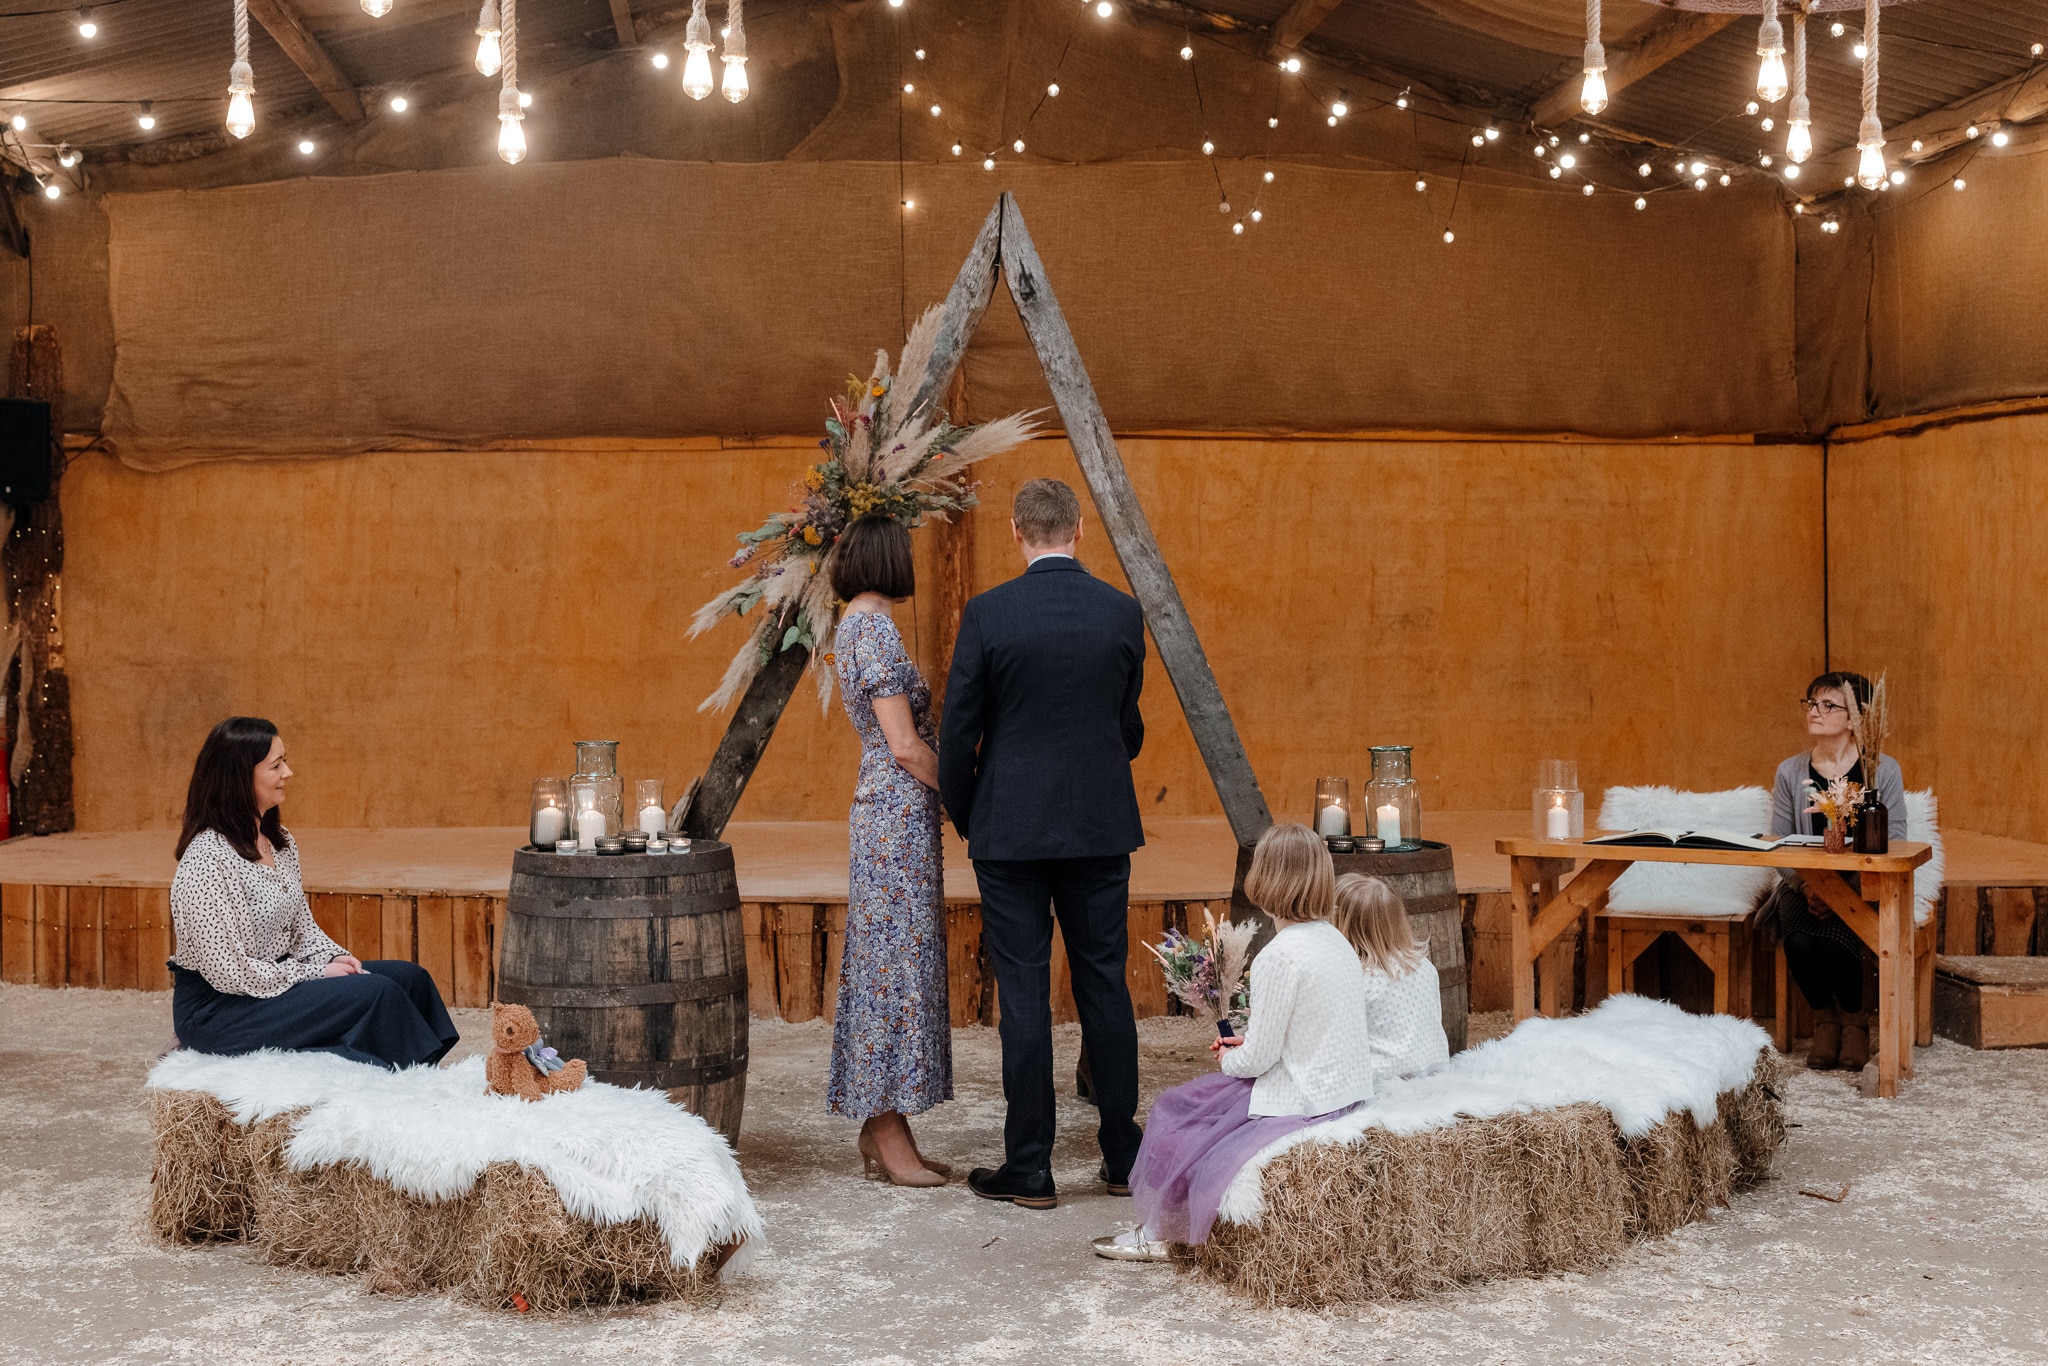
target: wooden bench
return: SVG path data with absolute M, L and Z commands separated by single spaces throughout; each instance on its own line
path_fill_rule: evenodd
M 1680 939 L 1713 976 L 1713 1012 L 1748 1019 L 1753 1014 L 1751 986 L 1755 912 L 1739 916 L 1705 916 L 1609 911 L 1603 907 L 1596 912 L 1597 926 L 1605 935 L 1607 990 L 1610 995 L 1635 991 L 1636 963 L 1666 932 Z

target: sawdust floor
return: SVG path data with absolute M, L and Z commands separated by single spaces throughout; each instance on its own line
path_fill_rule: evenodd
M 2043 1362 L 2048 1350 L 2048 1050 L 1982 1055 L 1943 1041 L 1918 1054 L 1920 1077 L 1897 1102 L 1866 1100 L 1838 1076 L 1800 1073 L 1791 1084 L 1792 1133 L 1773 1180 L 1706 1223 L 1633 1250 L 1604 1272 L 1482 1285 L 1428 1301 L 1329 1315 L 1253 1308 L 1173 1269 L 1105 1263 L 1088 1254 L 1089 1237 L 1122 1227 L 1129 1207 L 1093 1185 L 1092 1110 L 1063 1101 L 1057 1162 L 1064 1203 L 1049 1214 L 978 1202 L 960 1186 L 906 1192 L 860 1181 L 851 1124 L 823 1114 L 820 1098 L 830 1037 L 824 1024 L 756 1023 L 742 1163 L 770 1230 L 770 1248 L 715 1308 L 634 1306 L 541 1319 L 481 1311 L 446 1299 L 373 1296 L 355 1279 L 273 1270 L 242 1247 L 159 1248 L 140 1233 L 148 1138 L 138 1083 L 168 1037 L 168 995 L 3 987 L 0 993 L 0 1360 L 12 1362 L 546 1362 L 565 1361 L 1285 1363 L 1317 1361 L 1594 1362 Z M 963 1166 L 998 1153 L 1001 1117 L 995 1032 L 975 1027 L 955 1034 L 959 1099 L 920 1121 L 927 1150 Z M 1187 1020 L 1143 1021 L 1147 1095 L 1200 1069 L 1202 1030 Z M 1801 1196 L 1799 1190 L 1852 1184 L 1839 1205 Z M 1067 1076 L 1079 1035 L 1069 1026 L 1059 1040 Z M 483 1012 L 463 1011 L 460 1026 L 476 1038 Z

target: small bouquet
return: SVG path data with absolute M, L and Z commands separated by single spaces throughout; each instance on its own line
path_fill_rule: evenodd
M 1244 976 L 1257 926 L 1253 923 L 1219 922 L 1205 909 L 1206 938 L 1194 938 L 1172 929 L 1161 944 L 1146 946 L 1161 963 L 1168 992 L 1200 1015 L 1214 1021 L 1220 1037 L 1233 1038 L 1248 1016 L 1249 1002 Z
M 1827 822 L 1826 839 L 1828 852 L 1842 852 L 1847 825 L 1862 800 L 1863 786 L 1840 776 L 1823 789 L 1809 781 L 1805 787 L 1810 802 L 1804 811 L 1823 815 Z

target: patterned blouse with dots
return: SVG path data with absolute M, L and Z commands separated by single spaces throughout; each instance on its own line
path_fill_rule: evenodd
M 296 844 L 290 838 L 274 852 L 275 867 L 244 859 L 220 833 L 209 828 L 194 839 L 178 863 L 171 890 L 177 966 L 199 973 L 217 992 L 261 998 L 276 997 L 300 982 L 320 977 L 331 960 L 348 952 L 318 928 L 303 890 Z

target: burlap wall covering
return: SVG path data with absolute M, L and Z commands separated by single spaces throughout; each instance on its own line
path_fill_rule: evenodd
M 1437 239 L 1428 199 L 1395 175 L 1294 167 L 1270 193 L 1268 222 L 1241 240 L 1222 230 L 1208 165 L 1185 162 L 982 172 L 977 165 L 912 168 L 907 191 L 918 205 L 899 239 L 895 166 L 795 164 L 708 166 L 613 160 L 111 196 L 111 294 L 117 357 L 105 431 L 142 464 L 237 452 L 316 453 L 508 437 L 791 433 L 811 430 L 837 378 L 901 335 L 903 310 L 940 297 L 999 187 L 1017 191 L 1113 423 L 1131 428 L 1566 430 L 1618 435 L 1793 429 L 1798 420 L 1792 337 L 1792 257 L 1787 223 L 1745 189 L 1640 215 L 1625 200 L 1467 186 L 1453 247 Z M 968 370 L 978 411 L 1038 405 L 1048 397 L 1013 319 L 998 311 Z
M 2048 217 L 2048 156 L 2035 149 L 2031 154 L 1977 156 L 1968 166 L 1950 165 L 1915 199 L 1876 214 L 1870 314 L 1872 416 L 1884 417 L 1988 400 L 2048 393 L 2048 325 L 2043 324 L 2042 301 L 2048 294 L 2048 250 L 2039 227 Z M 1945 187 L 1948 176 L 1963 173 L 1969 188 L 1960 194 Z
M 97 454 L 78 459 L 64 488 L 72 558 L 64 595 L 77 716 L 79 820 L 87 830 L 160 826 L 176 820 L 198 742 L 223 714 L 267 714 L 284 727 L 296 769 L 290 818 L 310 826 L 517 824 L 532 775 L 562 771 L 575 737 L 619 737 L 627 772 L 683 783 L 701 771 L 726 718 L 696 712 L 741 637 L 732 627 L 686 642 L 689 611 L 726 582 L 733 534 L 783 498 L 817 449 L 795 441 L 747 451 L 699 444 L 370 455 L 341 460 L 209 462 L 152 474 Z M 1762 780 L 1803 733 L 1788 701 L 1822 664 L 1820 452 L 1816 446 L 1133 439 L 1122 444 L 1132 475 L 1274 810 L 1301 817 L 1317 775 L 1367 772 L 1369 744 L 1412 743 L 1428 806 L 1497 809 L 1526 803 L 1537 758 L 1578 758 L 1585 784 L 1658 781 L 1711 788 Z M 806 689 L 790 707 L 738 813 L 741 819 L 843 820 L 856 764 L 856 741 L 837 703 L 824 715 Z M 1146 812 L 1211 815 L 1215 797 L 1155 651 L 1143 695 L 1148 737 L 1136 774 Z M 984 589 L 1019 572 L 1002 514 L 1019 483 L 1043 473 L 1081 482 L 1065 443 L 1045 440 L 990 462 L 974 583 Z M 898 613 L 907 644 L 929 675 L 939 678 L 929 563 L 922 593 Z M 1110 582 L 1122 584 L 1109 548 L 1091 527 L 1082 554 Z

